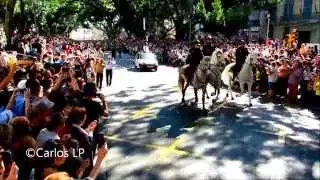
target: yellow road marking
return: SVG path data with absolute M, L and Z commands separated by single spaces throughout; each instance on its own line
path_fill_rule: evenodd
M 159 160 L 164 161 L 166 161 L 171 154 L 175 154 L 181 156 L 186 156 L 191 153 L 184 151 L 176 149 L 183 143 L 183 139 L 181 138 L 179 138 L 177 139 L 170 145 L 166 147 L 161 147 L 163 148 L 158 149 L 159 157 L 158 155 Z
M 171 145 L 167 146 L 163 146 L 151 144 L 147 144 L 139 143 L 134 141 L 122 139 L 117 137 L 118 136 L 105 136 L 107 139 L 119 142 L 129 143 L 133 145 L 135 145 L 145 147 L 152 149 L 159 150 L 160 156 L 159 160 L 160 159 L 166 156 L 163 155 L 169 152 L 180 156 L 187 156 L 195 158 L 202 158 L 202 156 L 201 155 L 197 155 L 193 153 L 187 151 L 181 150 L 179 150 L 176 148 L 184 142 L 180 139 L 175 140 Z
M 144 108 L 141 110 L 137 111 L 133 113 L 132 114 L 131 118 L 130 119 L 134 120 L 142 118 L 155 118 L 156 116 L 152 110 L 153 110 L 153 107 L 149 106 L 149 107 Z
M 171 88 L 173 91 L 180 91 L 180 90 L 179 86 L 176 85 Z
M 287 131 L 283 129 L 279 129 L 278 134 L 277 132 L 278 138 L 278 143 L 281 144 L 285 144 L 285 140 L 287 135 L 288 135 L 288 132 Z

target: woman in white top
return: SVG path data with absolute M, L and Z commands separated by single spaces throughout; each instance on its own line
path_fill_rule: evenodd
M 113 67 L 112 67 L 115 63 L 114 59 L 110 56 L 109 56 L 106 62 L 106 82 L 107 86 L 111 86 L 112 81 L 112 77 L 113 73 L 112 71 Z
M 269 96 L 274 96 L 276 88 L 278 78 L 277 71 L 276 63 L 274 61 L 269 68 L 267 72 L 268 73 L 268 77 L 269 91 L 268 89 Z

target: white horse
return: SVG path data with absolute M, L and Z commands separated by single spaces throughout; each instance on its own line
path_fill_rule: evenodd
M 223 71 L 227 63 L 226 62 L 224 58 L 223 51 L 221 49 L 217 48 L 212 54 L 210 60 L 210 64 L 215 66 L 218 67 L 221 72 Z
M 257 52 L 251 52 L 247 57 L 238 75 L 239 82 L 241 90 L 241 96 L 244 92 L 244 84 L 247 84 L 248 86 L 249 106 L 252 106 L 251 99 L 251 91 L 254 80 L 253 67 L 256 61 L 257 57 Z M 233 83 L 233 74 L 231 70 L 232 67 L 235 66 L 235 63 L 230 63 L 232 64 L 227 65 L 222 73 L 221 78 L 223 82 L 228 88 L 226 98 L 227 98 L 229 94 L 230 94 L 232 101 L 234 98 L 232 94 L 232 88 L 231 90 Z

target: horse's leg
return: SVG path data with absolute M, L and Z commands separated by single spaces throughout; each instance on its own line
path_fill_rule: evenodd
M 188 88 L 189 84 L 188 82 L 183 88 L 182 91 L 182 97 L 183 95 L 182 99 L 182 103 L 185 103 L 185 97 L 186 89 Z
M 217 93 L 216 91 L 216 99 L 215 97 L 216 101 L 217 101 L 219 97 L 220 93 L 220 87 L 217 86 L 216 89 Z
M 230 84 L 230 86 L 228 88 L 231 96 L 231 100 L 235 100 L 234 99 L 232 91 L 232 84 Z
M 228 85 L 226 94 L 225 99 L 226 100 L 228 98 L 229 94 L 229 85 Z
M 205 95 L 206 93 L 206 98 L 209 99 L 211 97 L 209 97 L 207 89 L 206 88 Z
M 230 93 L 231 99 L 232 100 L 234 100 L 233 93 L 232 92 L 232 88 L 233 82 L 230 78 L 229 82 L 228 89 L 228 93 Z M 233 77 L 229 77 L 231 78 Z
M 195 87 L 194 89 L 195 98 L 195 102 L 193 103 L 197 104 L 198 102 L 198 91 Z
M 249 106 L 252 106 L 251 99 L 251 93 L 252 89 L 251 91 L 253 82 L 248 82 L 248 90 L 249 102 Z
M 206 111 L 205 106 L 205 94 L 206 88 L 203 88 L 202 91 L 202 110 L 205 111 Z
M 242 96 L 244 92 L 244 82 L 239 81 L 240 87 L 241 93 L 240 91 L 240 96 Z

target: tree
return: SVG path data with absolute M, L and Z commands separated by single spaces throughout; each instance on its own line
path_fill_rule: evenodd
M 204 30 L 210 32 L 223 32 L 224 34 L 229 36 L 232 35 L 240 29 L 246 27 L 248 23 L 248 18 L 251 13 L 254 9 L 262 9 L 271 11 L 273 9 L 277 6 L 277 4 L 281 2 L 281 0 L 199 0 L 195 5 L 196 12 L 196 16 L 199 22 L 204 23 Z
M 14 32 L 14 25 L 13 23 L 14 11 L 17 0 L 5 0 L 6 4 L 5 18 L 4 23 L 4 29 L 6 36 L 7 40 L 7 44 L 11 45 L 11 39 Z

